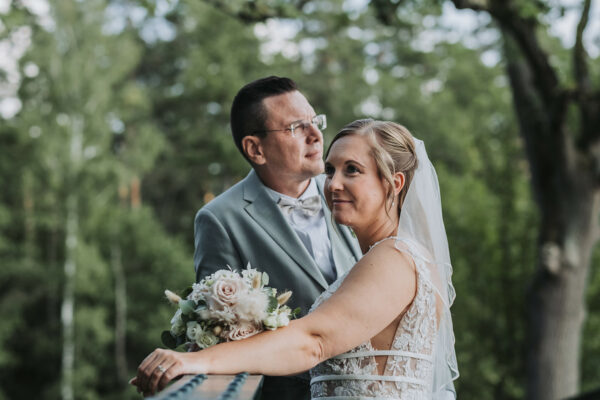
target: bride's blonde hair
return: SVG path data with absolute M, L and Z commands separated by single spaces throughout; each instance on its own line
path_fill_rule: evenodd
M 351 135 L 360 135 L 367 138 L 371 147 L 371 153 L 376 163 L 380 177 L 386 180 L 389 185 L 387 196 L 389 203 L 394 201 L 393 184 L 393 176 L 398 172 L 402 172 L 405 177 L 405 184 L 398 196 L 397 208 L 400 214 L 402 205 L 418 164 L 414 141 L 410 132 L 403 126 L 394 122 L 369 119 L 362 119 L 351 122 L 339 131 L 332 141 L 327 152 L 327 156 L 332 144 L 340 138 Z

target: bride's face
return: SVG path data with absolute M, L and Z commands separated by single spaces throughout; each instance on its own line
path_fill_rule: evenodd
M 334 142 L 331 147 L 325 163 L 326 182 L 324 186 L 326 200 L 336 222 L 355 228 L 359 228 L 374 223 L 380 218 L 388 218 L 385 212 L 386 194 L 386 184 L 384 179 L 380 178 L 375 161 L 370 153 L 371 149 L 368 138 L 357 134 L 343 137 Z

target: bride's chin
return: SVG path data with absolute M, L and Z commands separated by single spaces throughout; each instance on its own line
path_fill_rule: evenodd
M 335 208 L 332 211 L 332 215 L 335 222 L 339 224 L 348 226 L 351 221 L 349 217 L 346 213 L 337 211 Z
M 340 218 L 336 218 L 334 217 L 335 222 L 341 225 L 348 226 L 346 227 L 352 228 L 352 223 L 351 219 Z

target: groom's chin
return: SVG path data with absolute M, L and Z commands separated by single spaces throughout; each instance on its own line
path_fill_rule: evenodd
M 322 159 L 317 159 L 319 160 L 314 160 L 311 164 L 311 172 L 313 173 L 313 177 L 321 174 L 324 173 L 324 163 Z

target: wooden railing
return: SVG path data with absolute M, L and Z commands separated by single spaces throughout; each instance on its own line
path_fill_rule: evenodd
M 161 392 L 150 399 L 154 400 L 257 400 L 259 395 L 263 377 L 260 375 L 250 375 L 245 373 L 236 375 L 186 375 L 166 388 Z
M 236 375 L 186 375 L 155 396 L 146 400 L 258 400 L 262 385 L 263 375 L 249 375 L 244 373 Z M 600 388 L 565 399 L 566 400 L 596 400 L 600 399 Z

